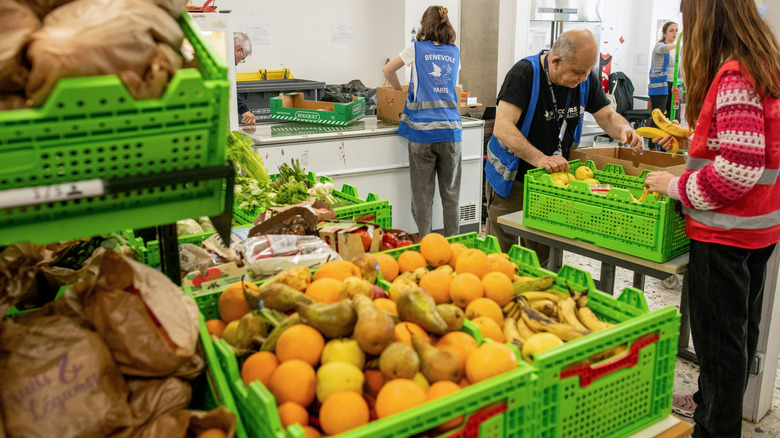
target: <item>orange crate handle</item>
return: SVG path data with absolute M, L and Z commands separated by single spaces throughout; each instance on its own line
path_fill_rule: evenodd
M 500 405 L 493 407 L 486 406 L 478 410 L 470 416 L 465 426 L 459 430 L 450 435 L 447 435 L 446 438 L 479 438 L 479 426 L 488 419 L 507 411 L 507 403 L 501 403 Z
M 594 381 L 604 376 L 624 368 L 633 367 L 637 365 L 640 350 L 658 341 L 660 336 L 656 334 L 651 335 L 649 334 L 640 338 L 631 345 L 628 353 L 605 363 L 594 366 L 588 364 L 567 369 L 561 372 L 560 380 L 573 376 L 580 376 L 580 386 L 584 388 L 588 386 Z

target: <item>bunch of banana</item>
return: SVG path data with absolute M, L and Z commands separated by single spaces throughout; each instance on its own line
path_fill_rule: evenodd
M 547 276 L 548 277 L 543 277 L 528 279 L 520 281 L 513 281 L 513 294 L 516 296 L 524 292 L 533 291 L 540 291 L 548 289 L 555 284 L 555 277 Z
M 578 329 L 566 323 L 561 322 L 544 314 L 537 310 L 532 308 L 524 297 L 520 297 L 516 301 L 518 302 L 522 311 L 521 314 L 523 320 L 528 327 L 535 332 L 548 332 L 554 334 L 565 341 L 576 339 L 589 333 L 589 331 Z M 558 312 L 562 311 L 559 307 Z
M 678 124 L 673 123 L 666 118 L 661 110 L 657 108 L 652 111 L 652 117 L 654 122 L 658 128 L 642 127 L 636 130 L 637 134 L 643 137 L 648 138 L 664 137 L 672 135 L 672 146 L 671 150 L 673 158 L 675 156 L 683 139 L 692 135 L 695 132 Z
M 599 320 L 593 312 L 587 305 L 588 298 L 587 291 L 578 294 L 575 298 L 577 315 L 582 323 L 590 330 L 595 332 L 609 328 L 613 326 L 613 324 Z

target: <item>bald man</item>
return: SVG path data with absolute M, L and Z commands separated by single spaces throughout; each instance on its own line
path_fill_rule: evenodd
M 555 42 L 550 52 L 546 50 L 517 62 L 507 74 L 497 99 L 497 110 L 493 133 L 488 146 L 488 162 L 485 167 L 486 181 L 486 194 L 488 209 L 487 234 L 496 235 L 504 253 L 517 241 L 517 237 L 504 232 L 497 222 L 499 216 L 523 209 L 523 184 L 525 172 L 542 166 L 550 172 L 568 172 L 568 153 L 579 145 L 584 110 L 591 113 L 601 128 L 611 137 L 633 148 L 636 153 L 641 153 L 644 143 L 623 117 L 612 110 L 601 86 L 598 75 L 592 71 L 598 56 L 598 45 L 592 33 L 586 29 L 573 29 L 562 34 Z M 549 259 L 549 247 L 524 240 L 522 244 L 536 251 L 543 267 Z

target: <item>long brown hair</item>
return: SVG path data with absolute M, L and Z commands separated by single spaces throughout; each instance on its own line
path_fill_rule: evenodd
M 419 41 L 427 40 L 441 44 L 454 44 L 456 36 L 455 31 L 448 18 L 447 9 L 441 6 L 429 6 L 423 14 L 421 21 L 421 27 L 416 39 Z
M 686 109 L 686 118 L 690 126 L 695 126 L 699 116 L 709 87 L 723 62 L 731 58 L 738 61 L 742 69 L 752 77 L 754 89 L 762 99 L 767 96 L 780 97 L 780 47 L 771 30 L 760 16 L 754 0 L 681 0 L 684 32 L 684 47 L 682 53 L 682 64 L 685 76 L 685 85 L 688 95 L 688 103 Z

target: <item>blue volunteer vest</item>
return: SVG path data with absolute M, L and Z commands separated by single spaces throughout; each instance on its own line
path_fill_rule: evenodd
M 496 137 L 492 134 L 487 149 L 487 161 L 485 165 L 486 180 L 497 194 L 503 197 L 509 197 L 519 166 L 520 159 L 502 145 Z M 533 68 L 533 76 L 531 94 L 527 111 L 522 114 L 523 122 L 520 132 L 527 138 L 530 131 L 531 125 L 538 101 L 540 84 L 539 78 L 541 68 L 539 58 L 547 50 L 542 50 L 538 54 L 523 59 L 530 62 Z M 588 74 L 587 79 L 579 84 L 580 105 L 579 120 L 574 133 L 574 143 L 580 142 L 584 116 L 584 110 L 588 98 L 590 74 Z
M 668 80 L 670 55 L 668 51 L 664 57 L 664 61 L 660 72 L 654 72 L 652 65 L 649 74 L 648 95 L 668 95 L 668 86 L 667 84 Z
M 456 90 L 456 83 L 459 64 L 459 49 L 453 45 L 437 45 L 429 41 L 415 41 L 415 54 L 414 67 L 417 73 L 417 84 L 410 83 L 407 98 L 397 133 L 410 141 L 420 143 L 451 142 L 461 141 L 462 125 L 458 109 L 459 101 Z

